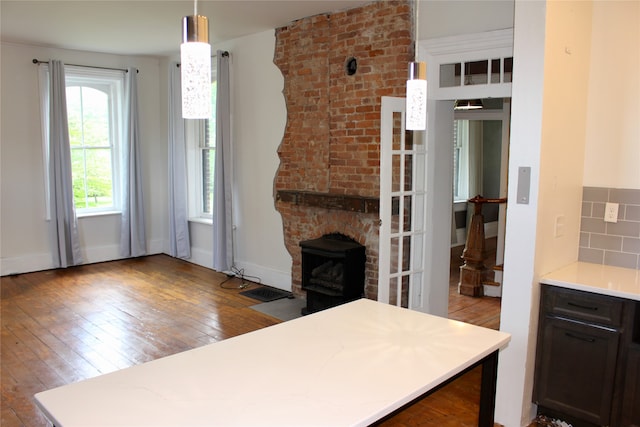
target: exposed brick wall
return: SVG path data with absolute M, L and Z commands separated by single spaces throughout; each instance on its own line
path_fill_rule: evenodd
M 301 19 L 276 30 L 276 47 L 274 61 L 285 78 L 284 94 L 287 106 L 288 120 L 283 140 L 279 148 L 280 166 L 275 179 L 274 190 L 291 190 L 378 197 L 380 172 L 380 96 L 404 96 L 408 64 L 413 58 L 412 8 L 408 0 L 374 2 L 358 8 Z M 300 293 L 301 261 L 299 242 L 334 232 L 345 234 L 366 247 L 367 258 L 365 291 L 367 297 L 375 298 L 377 294 L 378 233 L 378 215 L 295 205 L 277 199 L 276 207 L 283 217 L 285 244 L 293 259 L 292 279 L 294 292 Z M 345 67 L 349 57 L 356 57 L 358 68 L 355 75 L 347 75 Z

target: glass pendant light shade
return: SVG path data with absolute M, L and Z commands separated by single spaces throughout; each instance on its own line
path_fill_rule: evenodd
M 426 130 L 427 114 L 427 91 L 426 66 L 426 62 L 411 62 L 409 65 L 409 75 L 406 87 L 406 130 Z
M 209 119 L 211 114 L 211 47 L 208 41 L 208 23 L 206 17 L 198 15 L 183 17 L 183 42 L 181 46 L 181 72 L 182 94 L 182 117 L 189 119 Z

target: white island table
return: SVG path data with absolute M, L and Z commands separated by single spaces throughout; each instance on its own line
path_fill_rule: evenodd
M 480 426 L 492 426 L 495 398 L 495 378 L 498 350 L 509 342 L 509 334 L 372 301 L 363 299 L 202 347 L 108 374 L 36 394 L 37 404 L 53 424 L 59 427 L 82 426 L 362 426 L 374 423 L 473 366 L 483 364 Z

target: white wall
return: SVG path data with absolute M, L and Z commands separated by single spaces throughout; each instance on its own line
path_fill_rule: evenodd
M 280 215 L 275 209 L 273 184 L 279 164 L 277 151 L 282 139 L 286 122 L 286 106 L 282 92 L 284 83 L 283 76 L 273 62 L 275 43 L 275 32 L 271 30 L 214 45 L 213 49 L 228 50 L 230 54 L 232 113 L 234 213 L 234 258 L 236 267 L 244 270 L 245 275 L 260 278 L 261 282 L 286 290 L 291 290 L 291 258 L 284 245 L 283 225 Z M 212 230 L 210 225 L 192 222 L 190 226 L 193 257 L 192 261 L 208 267 L 212 267 Z
M 598 36 L 592 38 L 592 54 L 589 81 L 589 96 L 584 181 L 585 186 L 640 189 L 640 105 L 638 101 L 640 95 L 640 31 L 640 1 L 610 1 L 595 1 L 593 5 L 593 27 Z
M 529 347 L 531 338 L 530 319 L 534 297 L 532 293 L 537 225 L 537 211 L 543 93 L 544 72 L 545 2 L 516 1 L 514 31 L 514 64 L 512 92 L 512 104 L 508 200 L 516 200 L 518 167 L 531 167 L 530 204 L 509 203 L 506 228 L 502 302 L 501 307 L 501 330 L 512 334 L 511 343 L 500 353 L 496 402 L 496 421 L 508 427 L 520 426 L 525 413 L 531 407 L 522 401 L 531 397 L 526 394 L 526 378 L 530 370 Z
M 501 329 L 513 334 L 512 342 L 501 354 L 499 365 L 496 421 L 507 426 L 526 426 L 533 416 L 531 398 L 539 297 L 539 278 L 550 271 L 577 260 L 577 246 L 582 185 L 640 188 L 637 166 L 640 160 L 639 109 L 632 101 L 640 86 L 638 59 L 640 48 L 637 25 L 640 10 L 637 2 L 599 1 L 565 2 L 535 2 L 517 0 L 515 14 L 513 107 L 510 155 L 510 183 L 517 183 L 517 166 L 532 165 L 532 188 L 530 205 L 509 204 Z M 555 232 L 558 215 L 564 218 L 560 236 Z M 511 185 L 509 199 L 515 198 L 515 186 Z
M 166 131 L 160 116 L 160 87 L 158 60 L 153 58 L 130 57 L 3 43 L 1 55 L 1 84 L 2 96 L 0 152 L 1 156 L 1 175 L 0 250 L 2 275 L 46 269 L 51 267 L 47 225 L 45 218 L 43 162 L 38 83 L 38 67 L 32 63 L 33 57 L 42 60 L 59 59 L 67 63 L 122 68 L 133 66 L 140 70 L 138 77 L 144 188 L 146 199 L 146 229 L 149 253 L 162 252 L 167 220 L 166 209 L 167 195 L 163 185 L 156 184 L 166 182 Z M 119 258 L 119 238 L 120 216 L 80 217 L 79 228 L 83 256 L 86 263 Z
M 509 0 L 463 0 L 449 1 L 419 0 L 419 16 L 418 39 L 430 39 L 463 34 L 472 34 L 495 30 L 513 28 L 514 2 Z

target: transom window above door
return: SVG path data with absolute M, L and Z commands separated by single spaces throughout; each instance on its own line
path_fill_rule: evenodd
M 419 55 L 427 61 L 427 80 L 429 84 L 429 99 L 446 100 L 497 98 L 510 98 L 513 68 L 513 29 L 506 29 L 474 34 L 468 34 L 421 41 Z

